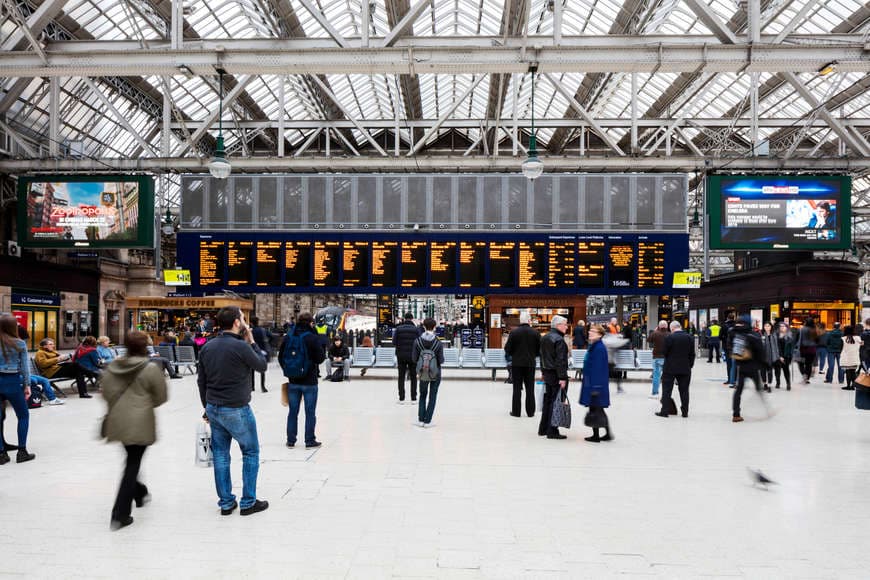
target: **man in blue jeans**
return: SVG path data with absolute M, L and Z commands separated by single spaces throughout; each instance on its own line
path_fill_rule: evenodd
M 296 325 L 289 330 L 281 346 L 279 357 L 279 362 L 285 375 L 289 375 L 285 364 L 287 360 L 285 350 L 290 342 L 288 337 L 295 336 L 301 337 L 305 347 L 305 353 L 309 361 L 302 374 L 293 378 L 288 377 L 288 403 L 289 407 L 286 432 L 286 446 L 291 449 L 295 446 L 298 429 L 298 415 L 300 408 L 300 404 L 304 398 L 305 414 L 305 448 L 316 448 L 322 444 L 316 440 L 315 432 L 316 422 L 316 409 L 318 393 L 318 370 L 320 365 L 325 359 L 325 350 L 313 324 L 313 317 L 308 311 L 299 315 Z
M 425 428 L 433 427 L 432 419 L 437 398 L 441 377 L 440 370 L 444 363 L 443 346 L 434 332 L 436 321 L 430 317 L 423 321 L 424 332 L 414 343 L 412 350 L 412 360 L 415 372 L 420 372 L 419 379 L 420 394 L 418 410 L 418 419 L 417 426 Z M 421 356 L 425 360 L 420 363 Z
M 222 515 L 230 515 L 241 504 L 240 514 L 244 516 L 263 511 L 268 508 L 268 502 L 256 499 L 256 485 L 259 466 L 259 445 L 255 417 L 249 405 L 251 398 L 251 372 L 265 372 L 267 366 L 264 355 L 255 342 L 251 331 L 245 322 L 244 315 L 238 307 L 224 307 L 216 314 L 216 323 L 221 331 L 220 335 L 209 341 L 200 350 L 198 382 L 201 401 L 206 410 L 207 419 L 211 425 L 214 477 Z M 230 445 L 233 439 L 237 440 L 243 456 L 243 493 L 239 504 L 232 492 L 230 469 Z
M 652 348 L 653 363 L 652 384 L 652 391 L 650 398 L 658 398 L 665 358 L 664 350 L 665 342 L 670 333 L 668 329 L 668 323 L 664 320 L 660 320 L 656 329 L 648 336 L 648 341 Z

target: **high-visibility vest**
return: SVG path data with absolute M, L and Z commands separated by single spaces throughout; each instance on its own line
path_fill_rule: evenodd
M 709 327 L 710 337 L 711 338 L 717 338 L 720 336 L 721 328 L 718 324 L 714 324 Z
M 322 325 L 318 325 L 315 327 L 318 334 L 322 335 L 326 335 L 328 330 L 328 326 L 325 324 L 320 324 Z

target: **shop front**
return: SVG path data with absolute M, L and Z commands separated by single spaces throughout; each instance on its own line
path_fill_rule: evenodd
M 579 319 L 586 319 L 586 296 L 579 295 L 491 295 L 487 296 L 489 305 L 488 344 L 490 348 L 499 348 L 503 346 L 511 329 L 519 325 L 519 317 L 521 312 L 525 311 L 529 313 L 531 318 L 531 326 L 542 333 L 546 333 L 550 328 L 551 319 L 558 314 L 568 319 L 570 325 L 576 324 Z
M 253 307 L 253 301 L 244 299 L 225 297 L 127 297 L 126 302 L 128 318 L 127 329 L 144 331 L 150 335 L 155 344 L 161 342 L 164 332 L 171 330 L 177 333 L 186 329 L 197 335 L 207 334 L 216 330 L 214 323 L 215 316 L 221 308 L 231 306 L 239 307 L 249 321 Z
M 37 349 L 40 341 L 46 338 L 51 338 L 58 344 L 58 323 L 61 301 L 59 294 L 37 294 L 17 291 L 13 291 L 11 295 L 11 302 L 12 312 L 21 327 L 25 329 L 27 336 L 25 340 L 29 350 Z

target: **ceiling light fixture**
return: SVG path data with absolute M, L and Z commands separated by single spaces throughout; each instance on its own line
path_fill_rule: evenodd
M 535 76 L 537 69 L 537 64 L 533 64 L 528 68 L 532 74 L 531 95 L 531 130 L 529 142 L 528 157 L 522 164 L 522 172 L 524 176 L 530 180 L 534 180 L 542 174 L 544 166 L 537 154 L 536 145 L 536 136 L 534 123 L 535 117 L 534 99 L 535 85 Z
M 216 145 L 213 157 L 208 165 L 209 170 L 212 176 L 217 179 L 226 179 L 231 174 L 231 164 L 227 161 L 222 132 L 222 110 L 223 88 L 223 76 L 226 71 L 222 68 L 216 68 L 219 75 L 219 134 L 216 140 Z
M 833 73 L 837 71 L 838 64 L 835 60 L 831 62 L 826 64 L 817 71 L 820 76 L 826 76 Z

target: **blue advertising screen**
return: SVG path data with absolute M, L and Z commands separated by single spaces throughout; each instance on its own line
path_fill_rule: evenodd
M 846 176 L 713 175 L 708 178 L 707 187 L 711 249 L 785 249 L 824 250 L 848 249 L 851 243 L 850 220 L 851 178 Z
M 531 234 L 368 234 L 358 233 L 180 232 L 177 237 L 177 260 L 180 267 L 191 269 L 193 290 L 208 292 L 229 289 L 239 292 L 479 293 L 673 294 L 673 274 L 688 268 L 688 234 L 535 233 Z

